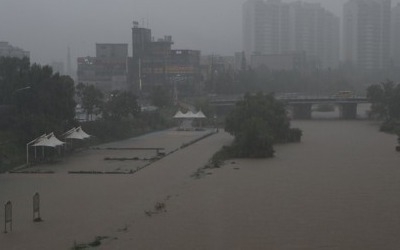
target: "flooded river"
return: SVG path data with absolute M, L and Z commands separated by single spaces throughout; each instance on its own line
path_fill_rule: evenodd
M 98 249 L 304 249 L 385 250 L 400 249 L 400 153 L 395 151 L 396 137 L 378 131 L 378 123 L 367 121 L 348 121 L 319 119 L 311 121 L 294 121 L 292 126 L 302 128 L 304 135 L 301 143 L 276 146 L 276 158 L 263 160 L 230 160 L 222 168 L 206 170 L 204 178 L 196 179 L 190 176 L 198 169 L 202 167 L 216 150 L 233 139 L 228 134 L 221 132 L 166 157 L 134 175 L 118 176 L 73 176 L 63 173 L 48 176 L 12 175 L 0 175 L 0 195 L 15 198 L 17 204 L 28 206 L 28 201 L 18 203 L 18 199 L 27 199 L 33 191 L 26 189 L 38 187 L 45 198 L 43 216 L 45 221 L 40 225 L 32 225 L 18 218 L 14 233 L 0 236 L 0 245 L 13 249 L 69 249 L 74 241 L 89 242 L 96 236 L 107 236 Z M 160 202 L 165 206 L 159 210 L 154 206 Z
M 293 125 L 304 130 L 303 142 L 299 144 L 282 145 L 276 146 L 277 154 L 274 159 L 262 160 L 231 160 L 221 169 L 210 170 L 205 178 L 186 183 L 178 195 L 169 201 L 167 214 L 154 219 L 154 223 L 143 223 L 127 237 L 113 243 L 122 249 L 131 246 L 146 249 L 318 249 L 358 250 L 400 249 L 400 154 L 395 151 L 396 137 L 378 132 L 378 124 L 366 121 L 317 120 L 319 121 L 296 121 Z

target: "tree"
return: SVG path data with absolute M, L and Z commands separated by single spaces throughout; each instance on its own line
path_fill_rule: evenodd
M 10 104 L 14 96 L 15 91 L 22 88 L 26 87 L 30 82 L 29 75 L 28 73 L 30 69 L 30 63 L 28 58 L 19 59 L 19 58 L 4 57 L 0 57 L 0 104 Z
M 41 66 L 37 64 L 30 65 L 29 59 L 25 58 L 21 59 L 15 58 L 0 58 L 0 104 L 9 106 L 12 110 L 11 115 L 2 117 L 2 129 L 9 131 L 14 131 L 17 136 L 21 141 L 25 141 L 45 132 L 60 132 L 74 124 L 75 112 L 74 89 L 74 82 L 70 77 L 57 74 L 53 74 L 52 68 L 47 66 Z
M 162 108 L 171 105 L 172 101 L 169 91 L 167 89 L 160 86 L 154 86 L 152 90 L 151 95 L 150 97 L 153 105 L 159 108 Z
M 138 105 L 136 96 L 129 92 L 125 91 L 121 92 L 117 91 L 113 91 L 110 98 L 105 105 L 104 112 L 104 117 L 111 120 L 118 121 L 124 118 L 131 116 L 136 117 L 140 112 L 140 106 Z
M 293 139 L 293 134 L 291 133 L 290 124 L 284 105 L 275 99 L 273 95 L 264 95 L 261 92 L 255 95 L 246 94 L 243 101 L 239 101 L 236 105 L 234 110 L 230 113 L 226 119 L 226 123 L 225 130 L 235 137 L 233 148 L 234 153 L 236 157 L 271 157 L 274 155 L 273 144 L 279 142 L 286 142 Z M 299 136 L 297 131 L 295 135 Z
M 0 134 L 3 140 L 8 141 L 8 143 L 0 146 L 0 172 L 4 166 L 9 167 L 15 166 L 23 163 L 24 159 L 26 143 L 41 134 L 53 132 L 59 134 L 75 125 L 75 119 L 74 82 L 70 77 L 53 74 L 51 67 L 35 64 L 31 65 L 28 58 L 19 59 L 17 58 L 0 57 Z
M 367 90 L 367 96 L 368 100 L 372 103 L 371 110 L 371 115 L 385 120 L 386 121 L 394 121 L 400 119 L 400 84 L 394 84 L 392 81 L 388 80 L 385 82 L 380 83 L 382 84 L 377 84 L 369 86 Z
M 19 121 L 20 130 L 24 131 L 27 137 L 32 137 L 45 132 L 61 132 L 75 124 L 75 108 L 76 104 L 74 100 L 75 91 L 73 80 L 68 76 L 62 76 L 53 73 L 51 68 L 47 66 L 42 66 L 35 64 L 31 66 L 29 73 L 29 88 L 15 96 L 16 102 L 15 104 L 17 108 L 20 122 Z
M 103 99 L 104 99 L 104 95 L 101 90 L 100 90 L 93 85 L 84 85 L 83 83 L 79 83 L 76 88 L 77 88 L 77 94 L 78 96 L 81 100 L 82 107 L 85 111 L 88 119 L 91 119 L 92 115 L 95 114 L 96 110 L 100 111 L 103 107 L 104 102 Z

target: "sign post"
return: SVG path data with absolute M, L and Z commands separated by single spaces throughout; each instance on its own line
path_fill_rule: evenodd
M 5 228 L 4 233 L 7 233 L 7 224 L 9 224 L 10 232 L 12 231 L 12 205 L 11 201 L 8 201 L 5 205 Z
M 40 216 L 40 197 L 39 193 L 36 192 L 33 197 L 33 220 L 34 222 L 38 222 L 42 221 L 41 217 Z

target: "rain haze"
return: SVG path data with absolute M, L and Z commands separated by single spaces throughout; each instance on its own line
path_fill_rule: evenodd
M 349 0 L 304 0 L 300 1 L 288 0 L 263 2 L 235 0 L 0 0 L 0 227 L 0 249 L 152 249 L 175 250 L 274 249 L 389 250 L 400 249 L 400 37 L 400 5 L 394 7 L 400 0 L 355 0 L 343 6 Z M 322 7 L 299 2 L 320 3 Z
M 241 51 L 242 31 L 242 5 L 245 0 L 222 0 L 214 1 L 210 0 L 196 1 L 172 0 L 165 1 L 159 0 L 86 0 L 82 1 L 72 0 L 37 0 L 33 1 L 25 0 L 0 0 L 0 39 L 31 52 L 31 61 L 46 64 L 55 61 L 66 61 L 67 55 L 67 47 L 71 48 L 72 59 L 81 56 L 94 56 L 96 43 L 131 43 L 131 33 L 132 21 L 136 20 L 141 24 L 152 29 L 155 38 L 171 35 L 175 43 L 174 48 L 201 50 L 202 54 L 210 54 L 233 55 L 234 52 Z M 319 2 L 340 17 L 342 10 L 342 6 L 345 0 L 310 0 L 307 2 Z

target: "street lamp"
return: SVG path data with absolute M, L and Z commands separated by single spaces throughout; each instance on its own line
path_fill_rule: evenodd
M 23 93 L 31 89 L 31 86 L 28 86 L 24 87 L 14 90 L 11 95 L 11 103 L 14 107 L 21 108 L 21 102 L 25 96 Z
M 12 93 L 14 94 L 18 92 L 30 89 L 32 88 L 30 86 L 26 86 L 28 87 L 24 87 L 16 90 Z
M 217 122 L 217 116 L 215 113 L 213 119 L 214 117 L 214 126 L 216 130 L 217 134 L 219 131 L 219 130 Z
M 11 98 L 12 96 L 11 101 L 14 101 L 15 98 L 14 98 L 16 94 L 17 94 L 24 91 L 31 89 L 31 85 L 30 87 L 28 83 L 28 86 L 17 89 L 12 92 L 11 96 Z

